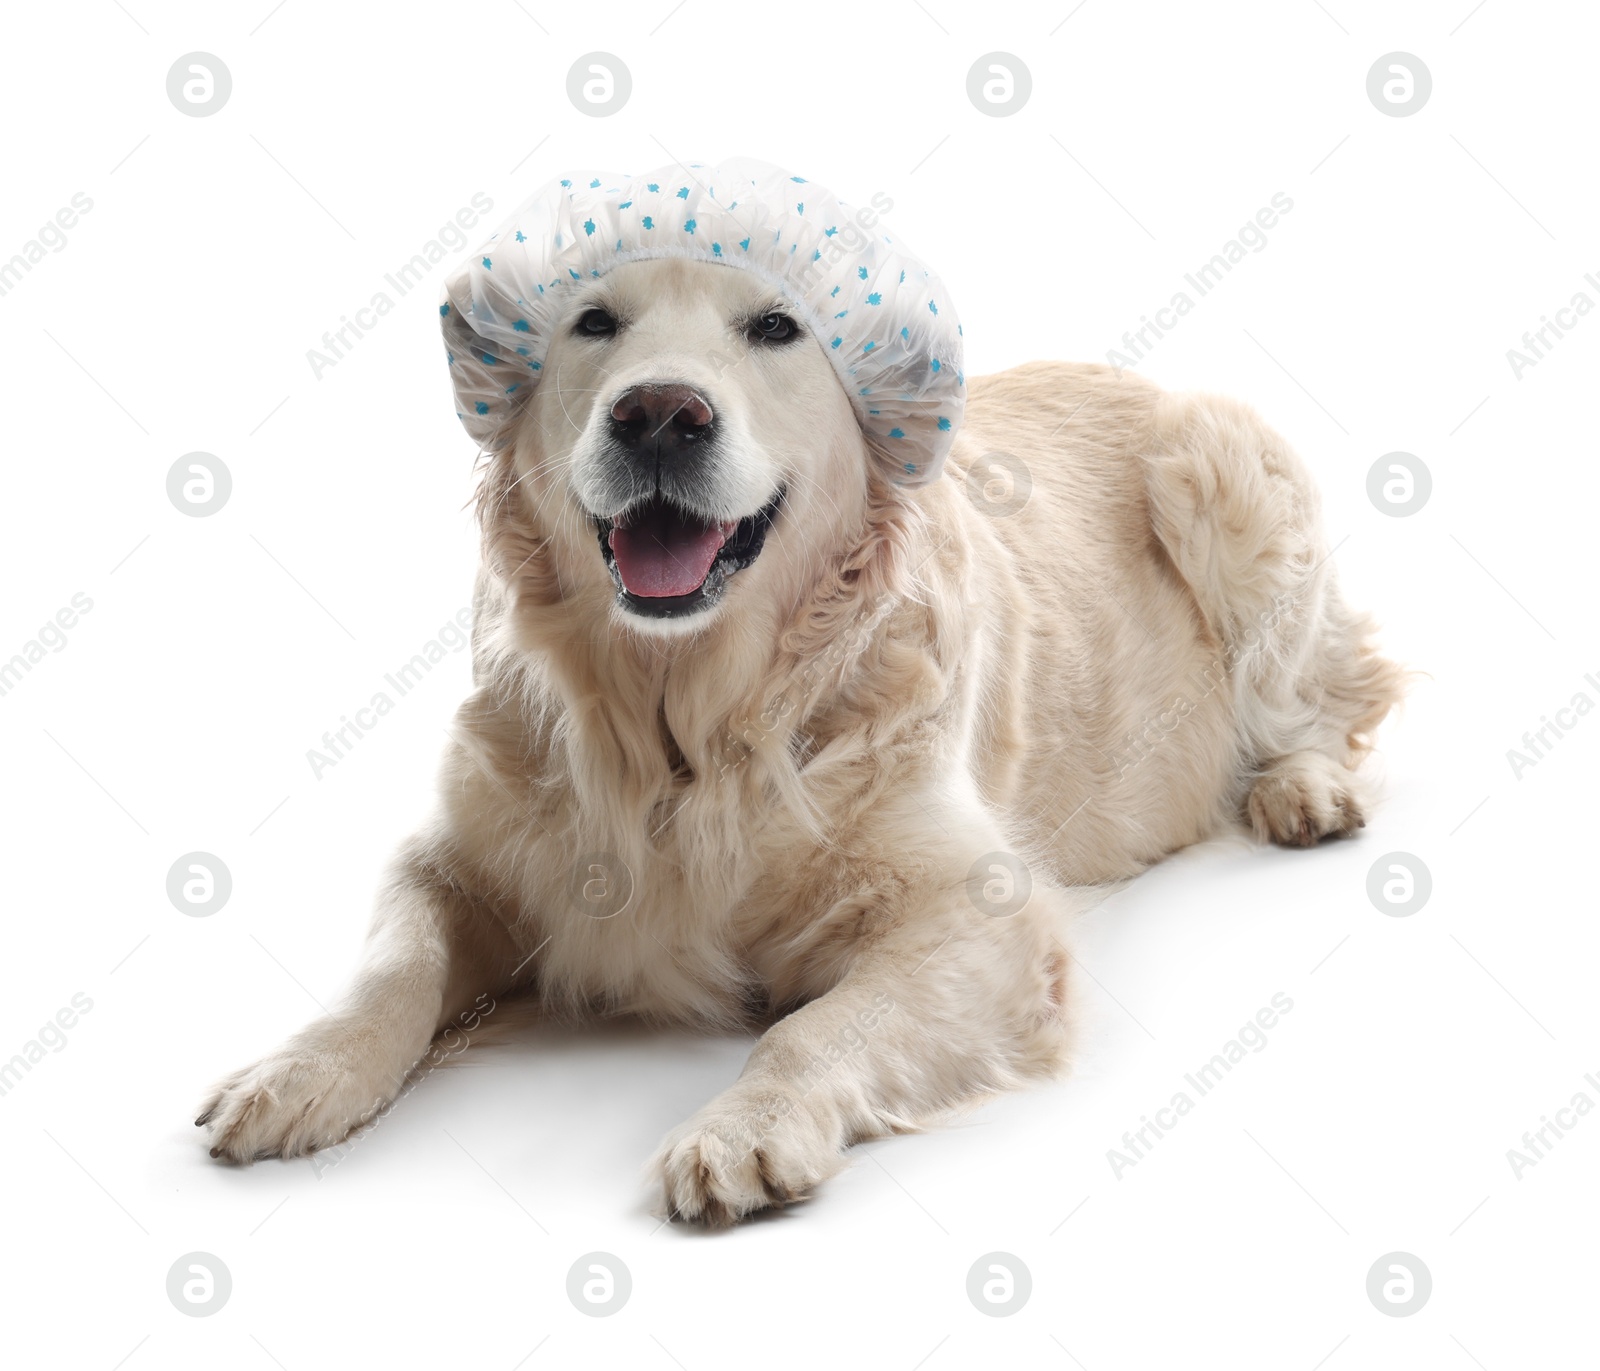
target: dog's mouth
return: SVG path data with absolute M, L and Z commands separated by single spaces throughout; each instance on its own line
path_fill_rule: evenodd
M 602 553 L 618 591 L 618 605 L 631 612 L 658 618 L 677 617 L 707 609 L 720 600 L 729 576 L 753 563 L 762 550 L 767 532 L 784 501 L 785 489 L 781 487 L 772 500 L 755 514 L 733 521 L 710 520 L 671 502 L 658 494 L 616 516 L 595 518 Z

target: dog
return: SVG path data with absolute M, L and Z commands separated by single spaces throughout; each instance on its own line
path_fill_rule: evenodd
M 967 1101 L 1059 1075 L 1070 1057 L 1072 980 L 1064 923 L 1067 888 L 1116 881 L 1242 820 L 1263 840 L 1299 847 L 1361 828 L 1372 801 L 1358 767 L 1404 678 L 1374 647 L 1372 622 L 1340 599 L 1310 476 L 1283 440 L 1240 403 L 1167 393 L 1126 370 L 1043 361 L 968 382 L 965 418 L 939 479 L 913 487 L 893 481 L 814 333 L 759 274 L 666 257 L 626 262 L 573 288 L 512 441 L 486 457 L 477 499 L 483 544 L 472 638 L 474 689 L 452 724 L 435 818 L 402 847 L 382 888 L 361 966 L 338 1010 L 219 1084 L 201 1106 L 214 1157 L 237 1163 L 334 1146 L 392 1100 L 437 1033 L 484 997 L 527 991 L 549 1012 L 764 1029 L 739 1079 L 665 1138 L 652 1164 L 666 1214 L 716 1227 L 803 1197 L 843 1166 L 851 1143 L 922 1124 Z

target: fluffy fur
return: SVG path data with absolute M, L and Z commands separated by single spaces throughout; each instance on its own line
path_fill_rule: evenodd
M 435 820 L 403 848 L 381 895 L 365 960 L 341 1009 L 218 1086 L 201 1110 L 217 1157 L 240 1161 L 333 1145 L 389 1101 L 437 1032 L 484 995 L 527 989 L 551 1009 L 709 1024 L 768 1024 L 738 1081 L 666 1139 L 654 1164 L 668 1213 L 716 1224 L 801 1196 L 840 1167 L 851 1142 L 925 1121 L 954 1105 L 1060 1071 L 1071 1034 L 1063 888 L 1121 878 L 1244 817 L 1264 840 L 1303 845 L 1359 827 L 1369 801 L 1355 768 L 1401 689 L 1401 673 L 1373 650 L 1370 623 L 1340 600 L 1306 470 L 1249 409 L 1217 398 L 1167 395 L 1133 374 L 1044 362 L 971 382 L 967 419 L 943 477 L 920 491 L 895 486 L 888 456 L 868 446 L 816 340 L 766 350 L 745 342 L 737 321 L 782 304 L 747 273 L 697 262 L 653 261 L 619 266 L 573 305 L 611 308 L 625 324 L 606 346 L 558 336 L 514 446 L 486 460 L 478 504 L 484 541 L 473 642 L 475 689 L 454 720 Z M 718 606 L 685 622 L 640 619 L 619 606 L 579 491 L 606 455 L 599 437 L 612 396 L 642 379 L 680 379 L 710 396 L 731 437 L 717 479 L 738 515 L 785 485 L 789 495 L 758 561 L 733 576 Z

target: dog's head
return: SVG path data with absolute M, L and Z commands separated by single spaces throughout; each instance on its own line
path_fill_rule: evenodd
M 625 263 L 574 291 L 551 333 L 538 388 L 520 420 L 516 456 L 540 537 L 552 539 L 575 584 L 608 583 L 617 617 L 629 627 L 670 636 L 709 625 L 721 607 L 762 585 L 778 593 L 815 572 L 814 560 L 863 516 L 870 458 L 858 423 L 821 342 L 780 294 L 752 273 L 703 262 L 664 259 Z
M 537 598 L 544 603 L 603 593 L 625 629 L 676 637 L 717 622 L 741 602 L 795 608 L 827 558 L 847 551 L 841 540 L 864 531 L 870 489 L 919 486 L 936 479 L 965 403 L 960 329 L 942 283 L 878 220 L 887 198 L 852 207 L 818 185 L 775 167 L 736 159 L 717 167 L 676 165 L 637 176 L 576 172 L 542 188 L 449 277 L 440 309 L 459 415 L 469 432 L 496 455 L 492 468 L 514 506 L 493 495 L 486 509 L 529 511 L 519 535 L 527 554 L 550 566 Z

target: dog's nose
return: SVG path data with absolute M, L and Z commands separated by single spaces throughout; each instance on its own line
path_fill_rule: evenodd
M 680 383 L 639 384 L 628 389 L 614 401 L 610 411 L 613 434 L 624 446 L 641 454 L 668 456 L 681 454 L 711 434 L 714 418 L 712 408 L 705 398 L 690 386 Z

